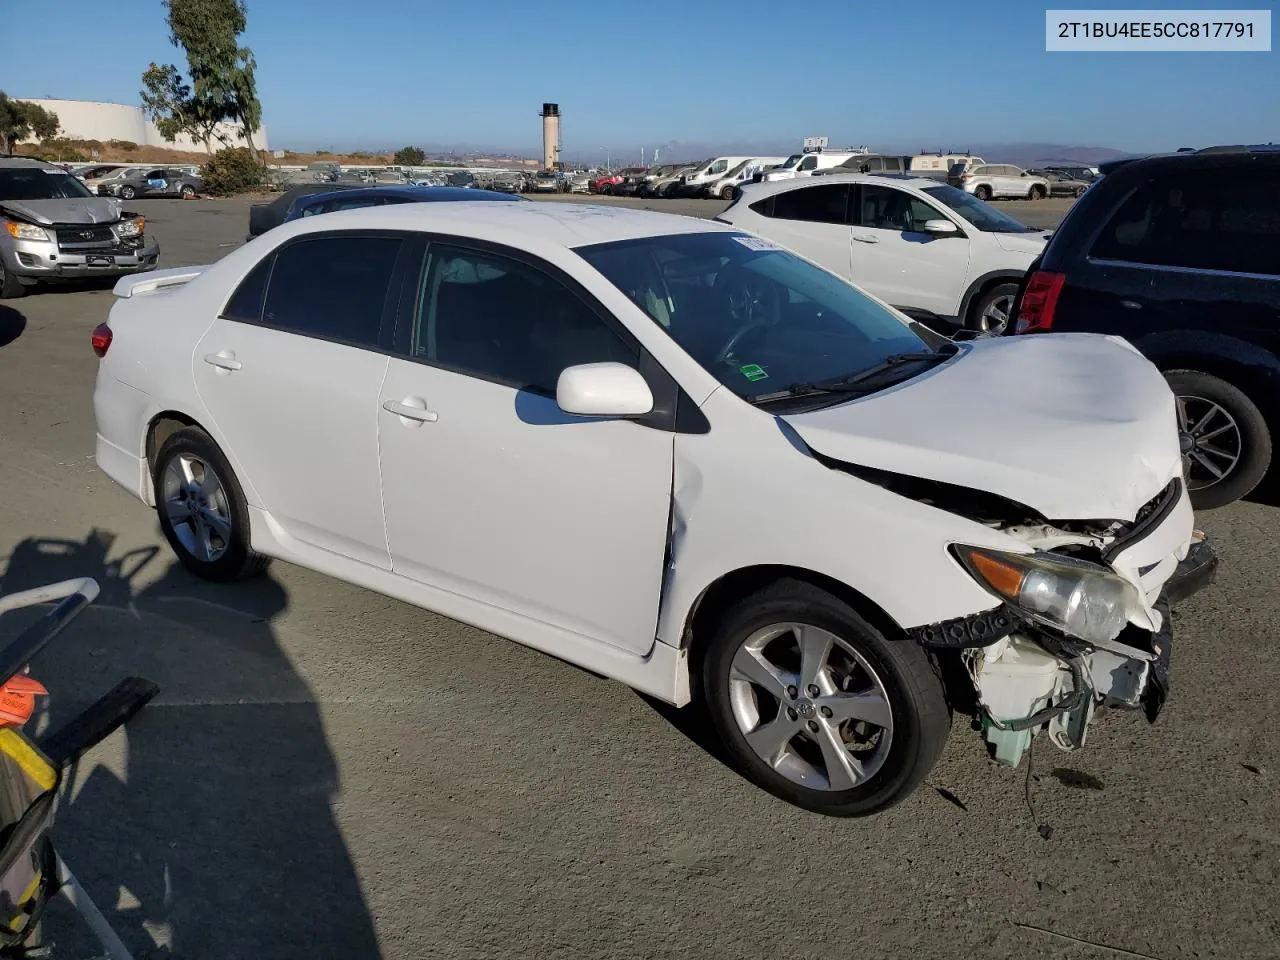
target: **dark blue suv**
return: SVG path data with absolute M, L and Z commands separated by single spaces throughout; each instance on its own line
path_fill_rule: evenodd
M 1121 335 L 1162 369 L 1176 396 L 1188 487 L 1194 507 L 1219 507 L 1249 494 L 1267 473 L 1280 416 L 1280 147 L 1220 147 L 1101 164 L 1103 176 L 1078 200 L 1022 282 L 1013 314 L 1015 334 L 1074 331 Z

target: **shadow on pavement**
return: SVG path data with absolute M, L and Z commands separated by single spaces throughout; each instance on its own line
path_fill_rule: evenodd
M 0 304 L 0 347 L 6 346 L 20 337 L 24 331 L 27 323 L 25 315 L 9 306 Z
M 59 850 L 137 958 L 363 958 L 380 956 L 375 932 L 351 860 L 331 809 L 339 794 L 338 776 L 315 699 L 282 650 L 269 621 L 288 604 L 284 589 L 267 577 L 235 585 L 210 585 L 196 580 L 156 547 L 109 560 L 115 536 L 95 529 L 82 541 L 27 539 L 13 549 L 1 584 L 5 593 L 77 576 L 93 576 L 101 585 L 101 596 L 40 658 L 31 671 L 51 690 L 51 724 L 56 725 L 131 673 L 157 682 L 161 693 L 126 729 L 106 742 L 80 770 L 70 771 L 54 835 Z M 51 910 L 47 928 L 57 956 L 89 956 L 93 945 L 68 912 Z M 145 570 L 147 586 L 135 585 Z

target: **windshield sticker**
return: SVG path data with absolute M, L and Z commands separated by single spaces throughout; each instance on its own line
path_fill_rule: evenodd
M 747 364 L 739 368 L 741 374 L 752 382 L 768 378 L 767 372 L 758 364 Z
M 781 250 L 780 246 L 763 238 L 746 236 L 739 236 L 735 235 L 732 239 L 751 250 L 760 251 L 772 251 Z

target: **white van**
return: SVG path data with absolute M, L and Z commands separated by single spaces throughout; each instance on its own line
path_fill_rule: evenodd
M 736 188 L 745 182 L 751 182 L 755 174 L 781 164 L 786 159 L 782 157 L 759 157 L 745 160 L 733 167 L 721 178 L 713 181 L 702 188 L 702 194 L 706 197 L 725 200 L 732 199 Z
M 695 196 L 700 194 L 703 188 L 720 179 L 740 163 L 754 159 L 748 156 L 723 156 L 709 159 L 683 178 L 681 188 L 676 192 L 683 196 Z
M 973 155 L 942 153 L 917 154 L 910 159 L 910 172 L 918 175 L 932 177 L 938 179 L 945 179 L 952 166 L 959 163 L 963 163 L 967 166 L 979 165 L 985 162 L 982 157 Z
M 846 150 L 812 150 L 792 155 L 775 168 L 764 173 L 759 179 L 767 182 L 790 179 L 803 176 L 810 176 L 816 171 L 829 169 L 838 166 L 855 157 L 870 154 L 869 148 L 858 148 Z

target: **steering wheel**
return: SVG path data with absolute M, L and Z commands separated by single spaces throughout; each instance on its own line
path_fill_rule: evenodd
M 749 335 L 756 331 L 769 328 L 777 324 L 781 316 L 781 299 L 778 285 L 763 277 L 749 273 L 740 268 L 732 268 L 717 275 L 714 287 L 720 288 L 727 302 L 731 318 L 738 322 L 738 327 L 715 354 L 713 362 L 717 364 L 725 362 L 739 344 Z

